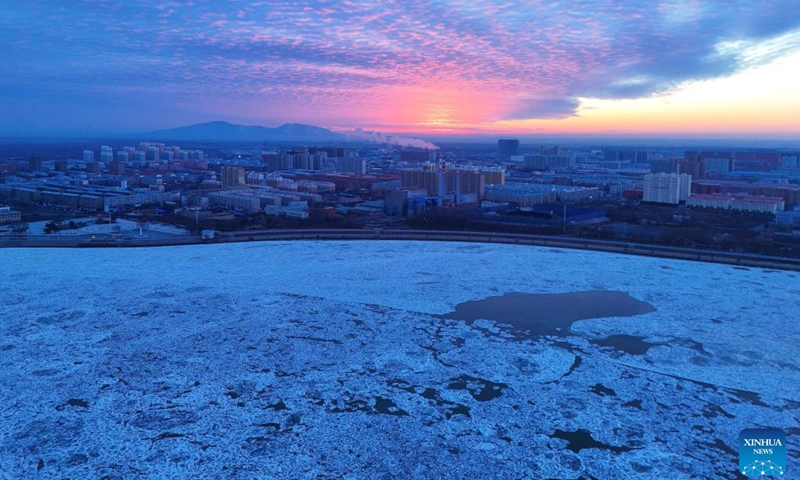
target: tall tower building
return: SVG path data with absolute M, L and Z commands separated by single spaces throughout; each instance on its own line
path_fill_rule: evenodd
M 499 160 L 504 161 L 509 161 L 511 156 L 515 156 L 518 154 L 519 146 L 519 139 L 499 139 L 498 142 L 498 156 Z
M 650 174 L 644 176 L 643 197 L 643 201 L 656 203 L 677 204 L 686 201 L 691 190 L 691 176 L 686 174 L 664 173 Z
M 222 188 L 234 188 L 246 184 L 245 175 L 245 170 L 243 167 L 231 166 L 222 166 L 221 172 Z
M 100 157 L 100 161 L 107 164 L 113 161 L 113 151 L 112 147 L 108 146 L 101 146 Z

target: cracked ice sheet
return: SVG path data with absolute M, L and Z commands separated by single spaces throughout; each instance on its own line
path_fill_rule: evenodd
M 22 479 L 40 474 L 93 478 L 199 477 L 372 478 L 430 478 L 458 471 L 466 478 L 607 477 L 629 474 L 654 478 L 733 477 L 736 467 L 736 440 L 739 430 L 757 425 L 792 426 L 797 419 L 796 348 L 786 339 L 797 338 L 797 274 L 598 253 L 510 246 L 409 242 L 292 242 L 120 250 L 0 250 L 0 293 L 7 302 L 0 316 L 0 401 L 0 469 Z M 567 338 L 518 340 L 509 327 L 484 320 L 469 324 L 429 316 L 450 311 L 459 303 L 509 292 L 558 293 L 598 289 L 619 290 L 652 304 L 657 311 L 641 316 L 580 321 Z M 638 335 L 657 345 L 641 356 L 593 346 L 589 340 L 616 334 Z M 553 436 L 554 431 L 588 431 L 600 447 L 569 450 L 567 441 Z M 743 345 L 739 336 L 748 328 L 756 338 Z M 758 375 L 760 385 L 751 385 L 748 375 Z

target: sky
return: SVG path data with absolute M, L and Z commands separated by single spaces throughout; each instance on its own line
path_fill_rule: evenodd
M 800 133 L 800 19 L 798 0 L 671 0 L 471 1 L 429 0 L 307 0 L 293 1 L 187 0 L 181 1 L 23 0 L 0 2 L 0 136 L 128 134 L 218 120 L 248 125 L 276 126 L 289 122 L 305 123 L 345 131 L 355 129 L 418 135 L 604 135 L 797 139 Z

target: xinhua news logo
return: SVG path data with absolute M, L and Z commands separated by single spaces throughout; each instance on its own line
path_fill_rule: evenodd
M 767 428 L 763 429 L 744 429 L 739 436 L 739 471 L 746 476 L 783 476 L 786 472 L 786 434 L 783 430 L 775 428 Z

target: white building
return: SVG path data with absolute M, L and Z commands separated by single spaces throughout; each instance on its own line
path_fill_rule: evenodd
M 691 188 L 691 176 L 687 174 L 663 173 L 649 174 L 644 176 L 643 191 L 643 200 L 647 202 L 673 204 L 676 204 L 687 201 Z
M 728 195 L 698 194 L 691 194 L 687 200 L 687 206 L 705 208 L 725 209 L 726 210 L 730 208 L 732 197 Z
M 112 162 L 114 158 L 113 151 L 112 147 L 108 146 L 101 146 L 100 157 L 100 161 L 107 164 Z
M 702 195 L 696 194 L 692 194 L 687 200 L 687 206 L 753 212 L 763 212 L 776 214 L 784 209 L 785 205 L 785 201 L 780 198 L 754 197 L 748 196 L 737 196 L 721 194 Z
M 775 214 L 779 211 L 783 211 L 785 206 L 785 200 L 778 198 L 744 197 L 734 197 L 731 203 L 731 209 L 735 210 L 753 212 L 763 212 Z

